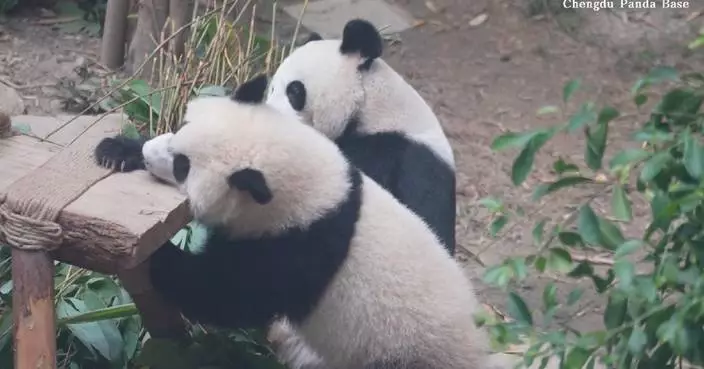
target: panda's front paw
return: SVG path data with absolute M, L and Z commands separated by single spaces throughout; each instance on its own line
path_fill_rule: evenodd
M 134 139 L 119 135 L 121 136 L 109 137 L 104 139 L 95 147 L 95 157 L 98 165 L 123 172 L 129 172 L 134 170 L 145 169 L 144 160 L 142 153 L 142 148 L 146 139 Z

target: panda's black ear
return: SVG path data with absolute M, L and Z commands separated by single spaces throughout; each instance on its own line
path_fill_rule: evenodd
M 265 96 L 268 83 L 268 77 L 264 74 L 260 74 L 239 86 L 231 97 L 233 101 L 256 104 L 263 102 Z
M 229 186 L 238 190 L 248 192 L 256 202 L 263 205 L 268 203 L 272 200 L 273 196 L 268 186 L 265 178 L 261 171 L 249 168 L 246 168 L 232 173 L 227 179 Z
M 309 35 L 303 42 L 301 45 L 304 45 L 312 41 L 318 41 L 323 39 L 321 35 L 320 34 L 316 32 L 313 32 L 309 34 Z
M 359 53 L 363 59 L 374 60 L 382 55 L 383 43 L 381 36 L 377 29 L 368 21 L 361 19 L 353 19 L 346 24 L 343 30 L 342 42 L 340 48 L 341 54 Z

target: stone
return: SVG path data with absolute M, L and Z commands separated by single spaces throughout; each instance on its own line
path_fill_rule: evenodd
M 301 24 L 308 29 L 317 32 L 325 38 L 341 38 L 341 34 L 345 24 L 350 20 L 356 18 L 363 18 L 368 20 L 384 33 L 396 33 L 411 28 L 415 22 L 412 16 L 405 10 L 382 0 L 320 0 L 308 2 Z M 285 6 L 284 11 L 293 18 L 298 19 L 303 8 L 303 3 Z
M 4 112 L 6 115 L 11 116 L 24 114 L 25 110 L 25 106 L 23 101 L 21 97 L 16 90 L 0 82 L 0 111 Z

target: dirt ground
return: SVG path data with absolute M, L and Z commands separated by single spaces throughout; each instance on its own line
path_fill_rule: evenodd
M 560 103 L 563 83 L 572 78 L 582 78 L 584 87 L 575 97 L 577 101 L 588 98 L 615 103 L 625 114 L 610 130 L 611 150 L 626 145 L 626 136 L 641 115 L 630 102 L 628 91 L 639 74 L 658 64 L 669 64 L 679 68 L 704 70 L 704 56 L 685 52 L 683 46 L 704 23 L 704 4 L 690 1 L 692 8 L 679 11 L 658 9 L 648 12 L 592 11 L 540 13 L 529 10 L 541 0 L 393 0 L 410 11 L 423 24 L 399 35 L 398 42 L 389 48 L 385 58 L 407 78 L 433 106 L 453 144 L 458 165 L 459 220 L 458 225 L 458 256 L 476 282 L 476 287 L 483 302 L 502 310 L 506 295 L 481 283 L 482 264 L 494 264 L 508 256 L 524 254 L 532 249 L 530 233 L 534 222 L 520 223 L 503 231 L 500 241 L 493 241 L 486 232 L 491 216 L 475 202 L 490 194 L 522 205 L 533 221 L 543 215 L 550 216 L 567 212 L 585 196 L 575 189 L 558 194 L 539 204 L 529 202 L 531 190 L 542 182 L 552 178 L 548 169 L 557 153 L 582 163 L 583 147 L 581 142 L 571 137 L 561 137 L 544 149 L 537 159 L 538 171 L 531 175 L 522 189 L 513 189 L 508 175 L 515 152 L 493 153 L 488 146 L 494 137 L 508 130 L 521 130 L 556 122 L 535 116 L 539 106 Z M 61 109 L 61 92 L 49 86 L 58 81 L 81 81 L 76 72 L 87 66 L 94 68 L 100 42 L 94 38 L 64 33 L 32 20 L 14 19 L 0 25 L 0 80 L 15 84 L 30 113 L 49 114 Z M 573 311 L 560 317 L 578 329 L 591 329 L 601 324 L 600 310 L 602 303 L 586 294 L 582 304 Z M 531 277 L 521 291 L 531 306 L 540 307 L 543 285 L 555 281 L 560 295 L 565 296 L 575 286 L 566 280 Z M 608 199 L 598 199 L 597 209 L 608 210 Z M 626 229 L 627 233 L 637 232 L 644 224 L 637 222 Z M 635 216 L 648 214 L 648 209 L 638 205 Z M 488 16 L 482 24 L 471 21 L 481 14 Z

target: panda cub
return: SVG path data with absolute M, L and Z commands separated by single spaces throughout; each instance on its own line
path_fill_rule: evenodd
M 155 289 L 192 320 L 229 327 L 264 327 L 279 316 L 287 316 L 306 342 L 320 355 L 330 369 L 482 369 L 488 366 L 488 338 L 474 325 L 473 314 L 479 306 L 469 280 L 423 221 L 355 167 L 351 165 L 336 145 L 311 127 L 260 103 L 265 92 L 257 83 L 246 83 L 239 88 L 234 98 L 202 97 L 189 102 L 184 118 L 186 124 L 168 140 L 167 151 L 172 157 L 172 177 L 186 195 L 194 217 L 209 228 L 209 238 L 200 254 L 190 254 L 168 243 L 151 257 L 150 273 Z M 147 167 L 153 158 L 145 150 Z
M 451 254 L 455 253 L 456 185 L 453 151 L 436 116 L 418 92 L 382 59 L 382 37 L 369 21 L 354 18 L 344 26 L 341 39 L 324 40 L 313 32 L 307 42 L 292 52 L 277 69 L 270 83 L 267 103 L 288 114 L 297 116 L 336 142 L 338 146 L 351 162 L 425 220 Z

